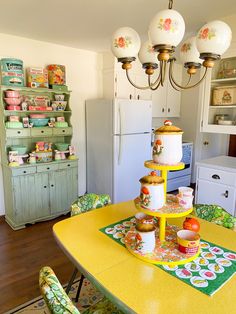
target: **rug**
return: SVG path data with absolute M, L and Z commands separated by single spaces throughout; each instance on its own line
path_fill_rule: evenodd
M 82 314 L 87 308 L 101 300 L 103 296 L 87 279 L 85 279 L 81 290 L 79 299 L 78 303 L 74 303 L 75 305 Z M 38 297 L 38 298 L 32 300 L 26 303 L 19 306 L 18 307 L 7 312 L 4 313 L 7 314 L 11 314 L 15 313 L 20 314 L 29 314 L 33 313 L 38 314 L 50 314 L 50 313 L 42 297 Z M 69 293 L 69 296 L 72 301 L 74 301 L 79 283 L 79 280 L 73 284 Z M 65 285 L 64 288 L 66 287 Z

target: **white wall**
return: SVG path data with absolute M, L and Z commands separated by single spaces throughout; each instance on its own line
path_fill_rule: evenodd
M 73 137 L 72 142 L 76 147 L 76 151 L 79 157 L 79 195 L 84 194 L 86 190 L 86 165 L 85 142 L 85 100 L 89 98 L 97 98 L 102 96 L 102 80 L 99 75 L 102 64 L 102 59 L 100 55 L 94 52 L 76 49 L 49 43 L 37 41 L 5 34 L 0 34 L 0 58 L 8 57 L 12 57 L 20 59 L 24 61 L 24 67 L 33 66 L 45 66 L 48 64 L 61 64 L 66 66 L 66 83 L 72 92 L 70 105 L 72 110 L 72 117 L 71 121 L 73 126 Z M 4 207 L 2 175 L 2 171 L 0 168 L 0 215 L 3 215 L 5 211 Z

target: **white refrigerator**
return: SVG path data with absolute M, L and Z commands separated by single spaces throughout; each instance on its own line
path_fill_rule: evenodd
M 140 187 L 139 179 L 143 176 L 148 173 L 148 169 L 144 167 L 144 161 L 152 159 L 151 139 L 152 123 L 152 102 L 143 100 L 128 100 L 116 99 L 114 100 L 100 99 L 86 101 L 86 126 L 87 186 L 87 193 L 106 193 L 110 195 L 113 203 L 121 202 L 134 199 L 139 195 Z

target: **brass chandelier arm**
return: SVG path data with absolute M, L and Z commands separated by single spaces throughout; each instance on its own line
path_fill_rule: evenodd
M 188 85 L 189 82 L 184 86 L 182 86 L 176 82 L 173 76 L 173 68 L 172 70 L 173 65 L 173 61 L 171 61 L 170 64 L 169 73 L 169 77 L 172 87 L 174 83 L 175 87 L 177 87 L 174 89 L 178 90 L 179 89 L 175 89 L 177 88 L 185 90 L 185 89 L 189 89 L 193 88 L 197 86 L 203 81 L 206 76 L 208 69 L 208 67 L 205 68 L 205 71 L 203 75 L 200 80 L 196 83 L 191 85 Z M 189 78 L 189 81 L 190 81 L 191 78 Z
M 151 77 L 149 74 L 148 79 L 149 88 L 154 91 L 154 90 L 158 90 L 156 89 L 160 86 L 161 82 L 161 71 L 160 71 L 158 76 L 156 80 L 152 83 L 151 82 Z
M 134 83 L 131 79 L 129 75 L 128 69 L 126 69 L 126 74 L 127 78 L 131 85 L 138 89 L 142 90 L 146 90 L 150 88 L 149 84 L 148 86 L 139 86 Z

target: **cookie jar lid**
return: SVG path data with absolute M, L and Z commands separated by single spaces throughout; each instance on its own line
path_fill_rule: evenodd
M 165 120 L 164 123 L 164 125 L 154 131 L 155 134 L 183 134 L 182 128 L 181 130 L 179 127 L 173 125 L 171 121 L 169 120 Z
M 162 177 L 158 176 L 157 175 L 155 171 L 151 171 L 153 172 L 150 172 L 150 174 L 143 177 L 139 180 L 140 182 L 140 183 L 144 184 L 155 185 L 162 184 L 164 183 L 164 179 Z

